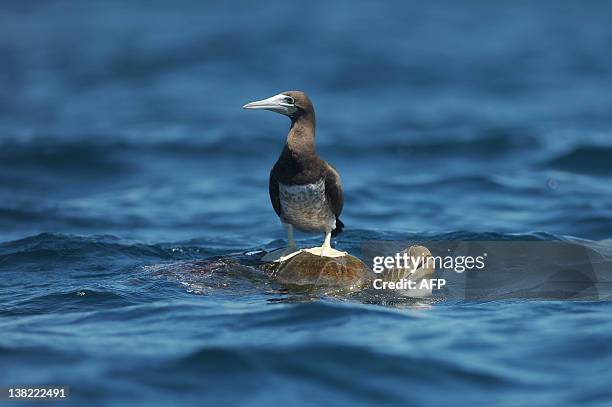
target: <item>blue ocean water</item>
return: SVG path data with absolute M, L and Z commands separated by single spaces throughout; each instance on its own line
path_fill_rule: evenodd
M 220 267 L 212 274 L 195 273 L 182 266 L 279 246 L 285 236 L 267 198 L 268 172 L 279 154 L 290 123 L 275 113 L 242 111 L 242 104 L 291 89 L 306 90 L 316 105 L 318 151 L 341 171 L 345 192 L 344 231 L 335 245 L 358 254 L 364 241 L 430 239 L 572 241 L 599 248 L 610 261 L 612 149 L 612 5 L 608 2 L 541 1 L 537 2 L 446 1 L 424 4 L 413 2 L 248 2 L 111 2 L 95 1 L 1 2 L 0 28 L 0 386 L 69 384 L 74 405 L 271 405 L 372 405 L 609 405 L 612 401 L 612 308 L 607 295 L 595 301 L 563 301 L 540 298 L 475 301 L 451 299 L 428 303 L 390 305 L 352 298 L 296 295 L 240 268 Z M 299 245 L 318 244 L 321 236 L 299 235 Z

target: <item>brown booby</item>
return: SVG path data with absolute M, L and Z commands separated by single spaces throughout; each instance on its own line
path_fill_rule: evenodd
M 269 183 L 269 193 L 273 208 L 286 228 L 288 236 L 288 246 L 265 260 L 283 260 L 298 252 L 293 236 L 293 228 L 307 232 L 323 232 L 325 236 L 322 246 L 305 250 L 313 254 L 331 257 L 343 256 L 347 254 L 331 248 L 331 237 L 340 233 L 344 225 L 339 219 L 343 206 L 343 192 L 339 174 L 336 169 L 317 155 L 315 148 L 315 114 L 313 105 L 307 95 L 300 91 L 287 91 L 263 100 L 252 102 L 243 106 L 244 109 L 261 109 L 268 110 L 288 116 L 291 120 L 291 126 L 283 149 L 280 156 L 270 172 Z

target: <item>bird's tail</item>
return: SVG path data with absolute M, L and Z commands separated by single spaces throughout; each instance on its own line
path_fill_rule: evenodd
M 344 225 L 342 221 L 338 218 L 336 218 L 336 228 L 332 231 L 331 236 L 334 237 L 341 233 L 343 231 Z

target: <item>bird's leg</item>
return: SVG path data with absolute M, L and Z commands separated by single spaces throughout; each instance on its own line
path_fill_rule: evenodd
M 293 236 L 293 227 L 292 225 L 287 223 L 288 224 L 284 224 L 285 227 L 287 231 L 288 240 L 287 249 L 291 249 L 291 251 L 293 251 L 297 250 L 297 246 Z
M 321 247 L 321 256 L 326 256 L 327 253 L 331 251 L 331 231 L 327 232 L 326 232 L 325 236 L 324 241 Z
M 323 246 L 306 249 L 304 250 L 315 255 L 326 257 L 340 257 L 348 255 L 346 252 L 339 251 L 331 247 L 331 231 L 326 232 L 324 241 L 322 245 Z
M 262 259 L 263 261 L 272 262 L 281 262 L 290 258 L 300 252 L 297 246 L 293 236 L 293 226 L 287 223 L 283 223 L 283 224 L 287 231 L 287 246 L 283 248 L 272 251 L 263 256 Z

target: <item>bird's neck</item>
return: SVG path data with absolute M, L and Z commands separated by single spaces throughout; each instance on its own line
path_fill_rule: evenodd
M 294 158 L 298 158 L 315 154 L 315 119 L 314 112 L 305 112 L 304 114 L 292 119 L 291 127 L 287 137 L 284 149 L 282 154 L 289 154 Z

